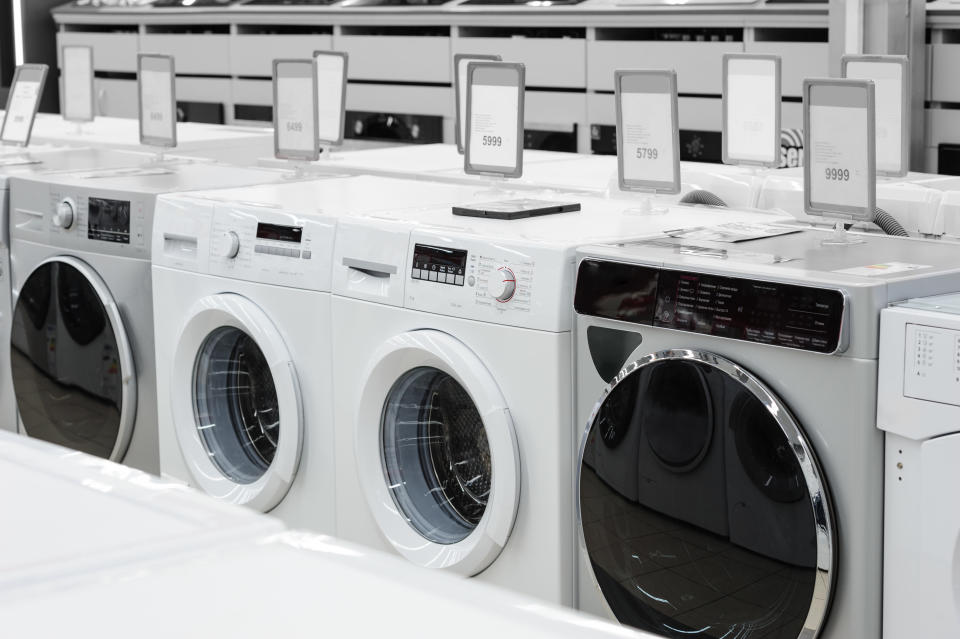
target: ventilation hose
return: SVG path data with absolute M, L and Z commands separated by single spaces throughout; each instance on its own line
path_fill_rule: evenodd
M 909 235 L 899 222 L 891 215 L 880 208 L 876 208 L 873 222 L 883 230 L 887 235 L 894 236 L 901 236 L 905 237 Z
M 701 205 L 721 207 L 727 207 L 727 205 L 722 199 L 706 190 L 698 189 L 689 192 L 681 198 L 679 202 L 683 204 Z

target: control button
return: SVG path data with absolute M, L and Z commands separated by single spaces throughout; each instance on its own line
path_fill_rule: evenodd
M 455 284 L 461 287 L 464 283 L 464 276 L 462 275 L 457 275 L 455 278 Z
M 238 255 L 240 247 L 240 242 L 239 237 L 235 231 L 228 231 L 222 235 L 221 240 L 220 253 L 223 258 L 232 259 Z
M 421 273 L 422 273 L 421 269 L 417 268 L 413 269 L 412 274 L 413 279 L 420 279 L 422 278 Z
M 312 251 L 310 250 L 303 250 L 301 254 L 302 259 L 311 259 L 312 257 Z
M 75 219 L 76 203 L 70 198 L 65 198 L 58 205 L 52 219 L 54 226 L 64 229 L 69 229 L 73 224 Z
M 492 273 L 488 276 L 488 284 L 487 288 L 489 295 L 499 302 L 506 303 L 512 299 L 516 291 L 516 279 L 512 270 L 506 267 L 500 267 L 496 272 Z
M 429 271 L 429 281 L 437 281 L 437 272 L 433 271 Z
M 470 276 L 469 276 L 467 280 L 467 284 L 471 287 L 475 286 L 476 282 L 476 278 L 472 275 Z
M 267 247 L 263 245 L 255 245 L 254 252 L 258 254 L 267 254 L 268 252 L 268 247 Z

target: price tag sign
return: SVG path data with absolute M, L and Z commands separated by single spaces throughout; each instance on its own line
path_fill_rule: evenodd
M 781 62 L 779 56 L 770 56 L 746 54 L 726 54 L 723 59 L 723 124 L 722 147 L 724 163 L 774 167 L 778 166 L 780 160 L 781 96 Z
M 48 67 L 40 64 L 30 64 L 17 67 L 8 97 L 3 122 L 0 128 L 0 143 L 8 145 L 27 146 L 30 140 L 33 125 L 45 83 Z
M 635 71 L 618 70 L 615 74 L 615 91 L 617 126 L 618 176 L 621 189 L 653 192 L 676 193 L 680 190 L 679 133 L 677 122 L 677 96 L 676 73 L 672 71 L 639 70 Z
M 874 119 L 874 86 L 872 82 L 859 80 L 804 80 L 804 119 L 806 162 L 804 167 L 805 181 L 805 210 L 810 214 L 871 222 L 874 216 L 876 191 Z
M 175 147 L 177 143 L 176 117 L 175 80 L 174 60 L 172 56 L 148 54 L 139 54 L 138 59 L 138 84 L 140 135 L 141 144 L 162 147 Z
M 339 145 L 343 142 L 345 118 L 345 104 L 347 81 L 348 55 L 343 52 L 317 51 L 313 53 L 316 67 L 318 116 L 317 134 L 319 143 L 326 145 Z
M 68 45 L 61 48 L 62 98 L 62 113 L 65 120 L 75 122 L 89 122 L 94 120 L 94 80 L 93 51 L 92 47 Z
M 525 72 L 524 65 L 515 63 L 471 61 L 467 66 L 467 121 L 464 169 L 466 173 L 516 178 L 522 176 L 523 128 Z
M 314 59 L 307 60 L 274 60 L 274 130 L 276 158 L 305 161 L 316 161 L 319 157 L 319 142 L 317 134 L 317 77 Z
M 501 57 L 497 55 L 469 54 L 455 54 L 454 59 L 455 115 L 455 140 L 459 154 L 464 154 L 466 138 L 467 75 L 467 67 L 470 62 L 483 61 L 501 61 Z
M 908 173 L 910 140 L 910 121 L 908 60 L 907 56 L 844 56 L 842 60 L 843 77 L 851 79 L 870 80 L 875 84 L 876 158 L 876 170 L 879 175 L 902 176 Z

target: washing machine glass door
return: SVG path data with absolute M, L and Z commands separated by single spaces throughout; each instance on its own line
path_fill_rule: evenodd
M 303 423 L 300 390 L 293 362 L 279 333 L 266 314 L 254 303 L 240 295 L 224 294 L 201 299 L 192 307 L 178 338 L 171 381 L 171 398 L 175 432 L 191 478 L 200 489 L 221 500 L 248 505 L 263 511 L 270 510 L 280 502 L 293 482 L 299 462 L 303 436 Z
M 378 350 L 367 373 L 358 408 L 356 450 L 359 478 L 379 527 L 397 551 L 418 565 L 449 569 L 469 576 L 489 566 L 506 544 L 515 519 L 519 498 L 519 456 L 515 434 L 508 408 L 490 372 L 470 349 L 449 335 L 424 329 L 395 337 Z
M 130 441 L 136 417 L 136 378 L 132 353 L 118 308 L 102 279 L 85 262 L 69 257 L 57 257 L 41 263 L 28 277 L 19 290 L 13 316 L 11 339 L 11 365 L 21 427 L 30 436 L 115 461 L 122 460 Z
M 623 623 L 667 637 L 816 637 L 823 625 L 830 603 L 835 569 L 835 537 L 829 496 L 813 450 L 786 405 L 748 371 L 715 354 L 677 349 L 645 356 L 624 368 L 605 391 L 584 432 L 580 454 L 578 512 L 581 541 L 592 576 L 610 612 Z M 615 457 L 605 450 L 612 440 L 621 449 Z M 623 491 L 628 476 L 638 483 L 634 491 Z

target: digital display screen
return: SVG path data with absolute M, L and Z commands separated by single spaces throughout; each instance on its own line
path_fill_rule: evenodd
M 415 248 L 411 275 L 413 279 L 432 281 L 460 286 L 464 285 L 468 251 L 416 244 Z
M 303 227 L 299 227 L 287 226 L 263 223 L 258 223 L 256 237 L 260 239 L 296 243 L 298 244 L 302 241 Z
M 88 201 L 88 214 L 87 235 L 88 239 L 126 244 L 130 244 L 130 230 L 131 202 L 90 197 Z
M 635 265 L 586 260 L 580 265 L 575 296 L 575 308 L 578 313 L 641 324 L 824 353 L 834 353 L 840 345 L 845 300 L 839 291 L 787 284 L 659 269 Z

